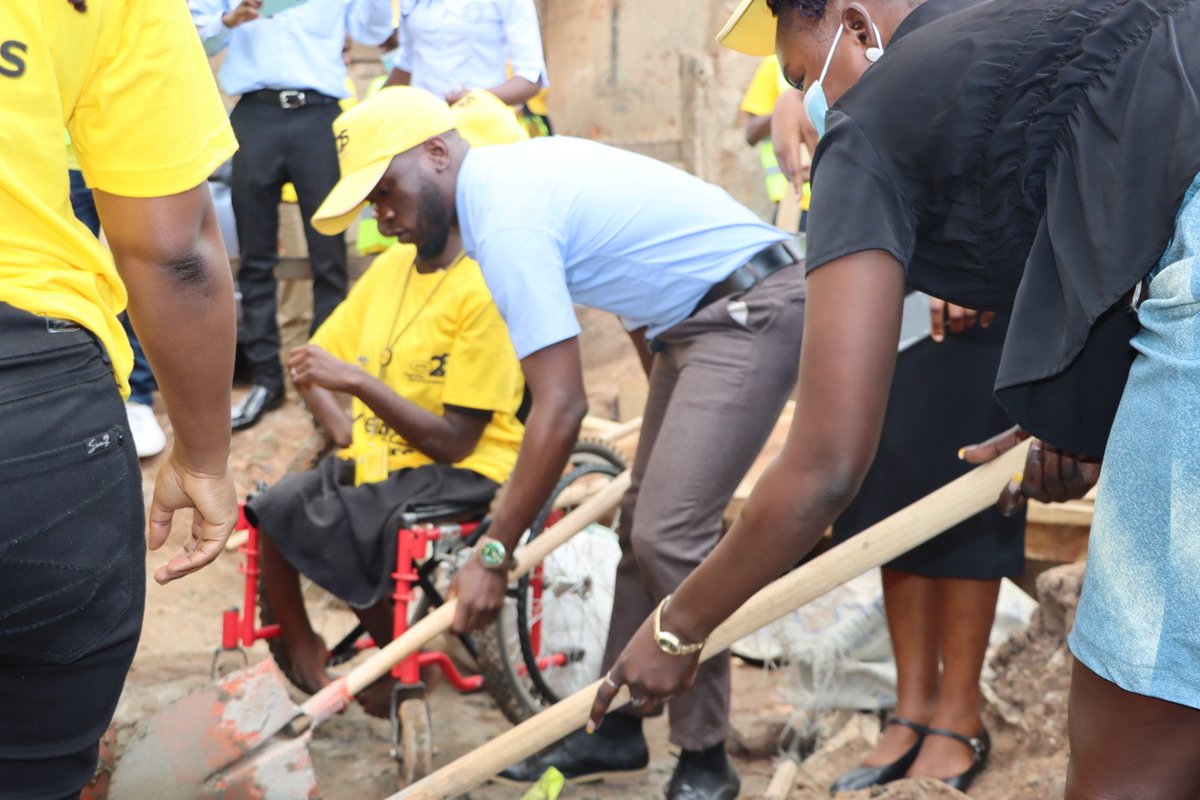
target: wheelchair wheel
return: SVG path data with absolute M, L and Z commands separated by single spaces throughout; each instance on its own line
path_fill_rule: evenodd
M 541 566 L 509 588 L 510 600 L 494 625 L 477 635 L 480 666 L 486 687 L 508 719 L 516 724 L 599 678 L 607 638 L 617 563 L 621 556 L 616 534 L 605 526 L 593 525 L 550 554 Z M 571 507 L 553 512 L 555 498 L 614 478 L 625 468 L 622 457 L 604 442 L 587 442 L 572 455 L 570 469 L 560 481 L 524 541 L 537 536 Z
M 423 697 L 411 697 L 400 701 L 396 711 L 398 731 L 400 740 L 400 788 L 402 789 L 425 777 L 433 771 L 433 738 L 430 711 L 427 700 Z
M 583 437 L 575 444 L 569 457 L 568 462 L 572 467 L 591 464 L 607 465 L 622 471 L 627 467 L 626 459 L 622 452 L 606 440 L 594 437 Z

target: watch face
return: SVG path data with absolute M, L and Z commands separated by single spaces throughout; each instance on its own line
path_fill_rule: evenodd
M 480 560 L 483 565 L 490 568 L 494 568 L 503 565 L 506 555 L 506 550 L 503 544 L 494 540 L 485 541 L 480 550 Z

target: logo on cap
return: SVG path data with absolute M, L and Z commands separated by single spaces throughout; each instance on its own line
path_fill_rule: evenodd
M 335 136 L 337 142 L 339 155 L 342 155 L 348 145 L 350 139 L 348 129 L 341 129 Z

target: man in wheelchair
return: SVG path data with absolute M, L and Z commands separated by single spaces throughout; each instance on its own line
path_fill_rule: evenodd
M 300 589 L 300 573 L 351 605 L 377 643 L 391 641 L 393 621 L 388 596 L 401 514 L 415 506 L 436 502 L 485 508 L 514 465 L 524 429 L 516 416 L 523 394 L 523 379 L 508 334 L 475 262 L 464 256 L 456 229 L 444 240 L 423 248 L 397 244 L 381 255 L 307 344 L 291 352 L 288 371 L 307 406 L 341 450 L 322 459 L 314 470 L 290 475 L 248 503 L 247 516 L 261 531 L 263 580 L 290 656 L 292 681 L 311 692 L 328 684 L 326 644 L 310 625 Z M 338 402 L 336 392 L 352 396 L 349 416 Z

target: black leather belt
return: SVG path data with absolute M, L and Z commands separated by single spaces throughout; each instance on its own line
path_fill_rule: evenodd
M 722 281 L 712 286 L 699 302 L 693 314 L 715 301 L 733 294 L 746 291 L 775 273 L 785 268 L 801 262 L 802 256 L 792 241 L 784 241 L 769 246 L 756 254 Z
M 266 102 L 284 109 L 296 109 L 308 106 L 323 105 L 340 102 L 337 98 L 312 90 L 258 90 L 246 93 L 241 97 L 255 102 Z

